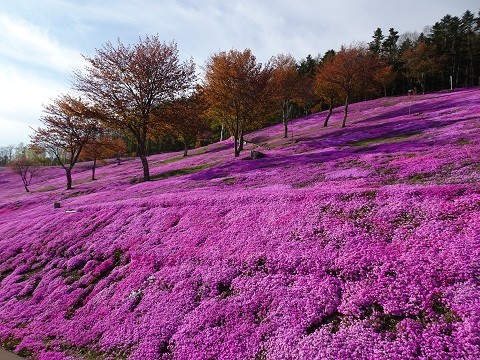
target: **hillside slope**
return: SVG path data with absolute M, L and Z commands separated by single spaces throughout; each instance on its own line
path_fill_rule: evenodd
M 346 129 L 339 129 L 342 109 L 336 109 L 328 128 L 323 128 L 323 112 L 291 122 L 292 136 L 283 140 L 280 125 L 249 134 L 247 148 L 260 150 L 268 156 L 260 160 L 234 159 L 232 145 L 229 140 L 192 151 L 184 160 L 179 153 L 151 156 L 153 182 L 140 183 L 141 167 L 137 160 L 105 164 L 97 170 L 99 180 L 90 182 L 88 164 L 79 164 L 74 175 L 74 189 L 66 192 L 62 169 L 44 169 L 32 187 L 32 193 L 25 194 L 17 177 L 0 169 L 0 345 L 21 354 L 40 359 L 84 358 L 89 359 L 409 359 L 479 359 L 480 349 L 480 90 L 473 89 L 427 95 L 382 99 L 352 105 Z M 61 209 L 53 209 L 54 201 L 61 201 Z

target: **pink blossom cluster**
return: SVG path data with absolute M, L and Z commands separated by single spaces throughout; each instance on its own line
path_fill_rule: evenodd
M 57 168 L 44 169 L 32 185 L 31 194 L 23 194 L 21 182 L 7 170 L 0 170 L 0 346 L 40 359 L 366 359 L 480 359 L 480 150 L 480 91 L 474 89 L 420 96 L 383 99 L 353 105 L 347 128 L 340 129 L 341 109 L 336 109 L 327 129 L 322 128 L 324 112 L 291 122 L 293 138 L 283 139 L 280 124 L 248 135 L 247 148 L 265 152 L 265 159 L 233 158 L 229 140 L 196 150 L 184 160 L 179 153 L 151 156 L 152 174 L 174 174 L 148 183 L 135 183 L 141 169 L 136 159 L 104 163 L 97 171 L 99 181 L 89 182 L 89 163 L 81 164 L 74 174 L 74 190 L 64 191 L 63 173 Z M 188 174 L 175 176 L 174 170 L 191 169 Z M 62 207 L 54 210 L 53 203 L 59 201 Z

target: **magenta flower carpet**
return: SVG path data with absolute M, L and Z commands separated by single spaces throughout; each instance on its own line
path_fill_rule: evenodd
M 39 360 L 84 359 L 479 359 L 480 353 L 480 89 L 471 89 L 420 96 L 381 99 L 352 105 L 346 128 L 340 129 L 342 108 L 335 109 L 328 128 L 322 128 L 325 112 L 291 122 L 291 136 L 284 140 L 281 124 L 247 135 L 247 151 L 235 160 L 230 140 L 193 150 L 185 160 L 179 153 L 150 156 L 153 181 L 142 183 L 140 160 L 106 161 L 97 171 L 98 181 L 90 181 L 90 163 L 81 163 L 74 170 L 74 190 L 65 191 L 66 181 L 62 168 L 44 168 L 32 184 L 30 194 L 25 193 L 20 178 L 5 169 L 0 170 L 0 345 L 19 354 Z M 249 150 L 265 152 L 266 158 L 248 160 Z

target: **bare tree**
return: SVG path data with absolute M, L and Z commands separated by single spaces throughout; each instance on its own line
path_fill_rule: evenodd
M 28 187 L 31 183 L 39 168 L 37 163 L 33 159 L 29 159 L 24 155 L 16 158 L 12 160 L 9 164 L 10 169 L 21 177 L 23 184 L 25 188 L 26 192 L 30 192 Z
M 84 73 L 77 71 L 74 75 L 74 87 L 99 107 L 104 114 L 103 122 L 110 127 L 132 135 L 135 140 L 137 148 L 137 156 L 141 159 L 143 170 L 144 181 L 150 181 L 150 174 L 147 156 L 147 143 L 151 130 L 162 126 L 162 121 L 160 109 L 166 104 L 185 93 L 190 89 L 195 78 L 195 66 L 192 61 L 180 62 L 176 43 L 167 44 L 160 42 L 158 36 L 147 36 L 134 46 L 124 46 L 119 39 L 116 47 L 109 42 L 96 51 L 96 55 L 92 57 L 85 56 L 87 63 Z
M 77 161 L 82 150 L 87 144 L 94 140 L 99 130 L 98 121 L 97 122 L 98 113 L 80 99 L 76 99 L 68 95 L 60 95 L 52 104 L 45 106 L 44 111 L 46 115 L 40 119 L 46 127 L 37 129 L 31 139 L 33 147 L 46 150 L 53 154 L 66 173 L 67 181 L 67 190 L 72 189 L 72 170 Z

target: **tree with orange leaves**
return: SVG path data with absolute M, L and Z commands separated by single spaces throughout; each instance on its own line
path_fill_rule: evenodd
M 256 60 L 250 49 L 246 49 L 242 52 L 235 50 L 214 54 L 208 59 L 205 68 L 206 72 L 203 87 L 210 114 L 214 117 L 220 119 L 234 139 L 234 151 L 235 157 L 239 156 L 242 149 L 245 132 L 253 127 L 257 122 L 261 122 L 269 109 L 266 104 L 270 98 L 272 70 L 269 65 L 264 66 Z
M 159 110 L 166 104 L 189 91 L 195 79 L 195 67 L 193 61 L 180 62 L 176 43 L 167 44 L 160 42 L 158 36 L 147 36 L 134 46 L 126 46 L 119 41 L 116 47 L 109 42 L 96 52 L 95 57 L 85 57 L 87 65 L 83 73 L 78 71 L 74 74 L 75 78 L 74 87 L 99 107 L 103 114 L 102 122 L 112 128 L 123 132 L 133 138 L 137 147 L 137 155 L 142 163 L 144 181 L 150 181 L 150 172 L 147 157 L 147 150 L 148 140 L 153 130 L 158 130 L 166 127 Z
M 80 99 L 76 99 L 69 95 L 61 95 L 51 104 L 44 107 L 45 114 L 41 119 L 45 127 L 37 129 L 31 138 L 32 148 L 44 149 L 53 154 L 58 162 L 65 171 L 67 179 L 67 190 L 72 189 L 72 170 L 85 146 L 93 141 L 99 132 L 98 113 L 90 106 Z
M 355 46 L 346 47 L 342 46 L 340 51 L 335 55 L 323 77 L 322 81 L 331 86 L 339 90 L 339 94 L 344 98 L 344 115 L 341 127 L 345 127 L 348 114 L 348 107 L 353 98 L 366 88 L 367 83 L 371 77 L 369 76 L 371 69 L 372 59 L 366 48 Z
M 421 40 L 416 46 L 406 49 L 401 56 L 401 60 L 403 63 L 406 70 L 407 76 L 419 82 L 422 88 L 422 93 L 425 94 L 426 90 L 426 79 L 429 75 L 433 75 L 441 71 L 445 58 L 436 56 L 436 46 L 428 44 Z
M 387 97 L 387 87 L 395 81 L 396 77 L 395 73 L 392 65 L 385 64 L 381 59 L 378 59 L 380 62 L 379 66 L 374 70 L 373 75 L 373 80 L 381 86 L 382 86 L 383 90 L 384 97 Z
M 195 143 L 198 137 L 207 127 L 206 117 L 207 107 L 205 97 L 201 88 L 197 88 L 195 91 L 187 96 L 176 99 L 166 106 L 165 107 L 162 114 L 169 126 L 167 133 L 171 135 L 182 142 L 184 146 L 184 151 L 183 156 L 187 157 L 189 144 Z
M 280 54 L 270 60 L 273 67 L 273 95 L 276 103 L 280 105 L 282 117 L 282 122 L 284 126 L 284 138 L 288 138 L 288 122 L 290 118 L 293 105 L 295 102 L 299 102 L 299 98 L 302 90 L 298 71 L 296 61 L 292 55 Z
M 329 107 L 328 112 L 323 124 L 324 128 L 328 126 L 328 122 L 332 114 L 334 104 L 339 103 L 341 96 L 341 90 L 338 85 L 331 81 L 330 80 L 330 72 L 334 70 L 332 70 L 334 54 L 331 57 L 324 60 L 321 66 L 318 70 L 315 77 L 315 92 L 322 101 L 327 103 Z
M 80 160 L 92 160 L 92 175 L 91 179 L 96 180 L 95 176 L 97 164 L 97 160 L 104 159 L 115 157 L 119 157 L 128 152 L 125 142 L 121 139 L 117 137 L 113 137 L 106 134 L 101 135 L 100 135 L 85 145 L 82 150 L 80 156 Z

